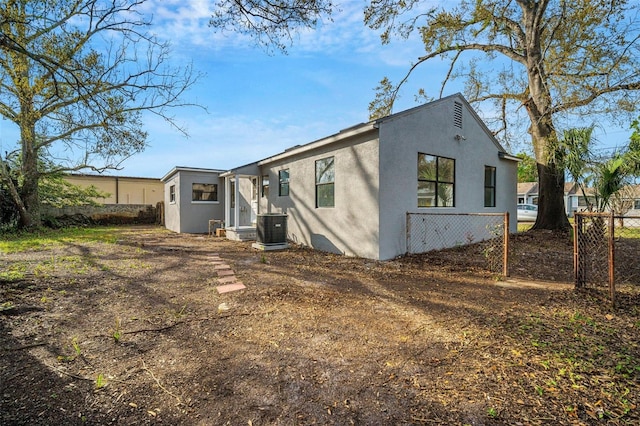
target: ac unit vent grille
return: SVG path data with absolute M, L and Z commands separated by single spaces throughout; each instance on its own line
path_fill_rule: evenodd
M 454 102 L 454 126 L 458 128 L 462 129 L 463 125 L 462 120 L 462 104 L 458 102 Z

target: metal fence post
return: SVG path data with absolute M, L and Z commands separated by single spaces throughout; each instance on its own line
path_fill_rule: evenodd
M 576 212 L 574 215 L 574 220 L 573 229 L 574 233 L 573 244 L 573 253 L 574 275 L 574 282 L 575 288 L 580 288 L 579 275 L 579 253 L 578 255 L 579 247 L 579 231 L 581 219 L 581 215 Z
M 504 215 L 504 231 L 503 235 L 504 241 L 503 264 L 503 276 L 508 278 L 509 274 L 509 212 L 507 211 Z
M 615 256 L 614 239 L 615 225 L 613 211 L 609 217 L 609 225 L 608 258 L 609 274 L 608 272 L 609 285 L 609 289 L 612 306 L 614 309 L 616 305 L 615 300 Z

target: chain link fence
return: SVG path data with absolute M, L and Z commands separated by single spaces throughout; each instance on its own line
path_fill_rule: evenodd
M 407 253 L 416 254 L 473 244 L 478 245 L 478 255 L 483 257 L 488 270 L 505 276 L 509 275 L 508 265 L 509 219 L 508 213 L 460 213 L 456 214 L 436 213 L 407 213 Z
M 575 214 L 574 234 L 574 271 L 576 288 L 590 288 L 598 290 L 606 290 L 613 306 L 616 306 L 615 293 L 615 287 L 619 284 L 627 284 L 636 285 L 640 284 L 640 264 L 637 258 L 640 248 L 640 216 L 615 216 L 611 213 L 594 213 L 583 212 Z
M 640 216 L 614 216 L 614 278 L 616 283 L 623 284 L 640 284 L 640 262 L 638 259 L 638 253 L 640 253 Z
M 575 214 L 574 230 L 575 234 L 574 245 L 574 271 L 576 288 L 582 288 L 591 287 L 600 288 L 604 287 L 609 289 L 610 297 L 614 295 L 612 274 L 613 270 L 613 216 L 609 213 L 583 213 Z

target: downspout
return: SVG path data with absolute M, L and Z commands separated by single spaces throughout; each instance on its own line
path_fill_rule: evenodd
M 119 204 L 119 179 L 116 175 L 115 180 L 115 198 L 116 204 Z

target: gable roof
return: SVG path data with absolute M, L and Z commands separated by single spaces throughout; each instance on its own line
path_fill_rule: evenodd
M 294 156 L 309 151 L 343 141 L 349 138 L 365 134 L 368 132 L 377 132 L 381 123 L 407 115 L 421 109 L 427 109 L 436 107 L 455 98 L 464 104 L 479 124 L 488 137 L 496 147 L 500 158 L 515 161 L 521 161 L 519 158 L 509 155 L 468 102 L 460 93 L 456 93 L 425 104 L 421 105 L 396 113 L 364 123 L 360 123 L 350 127 L 341 130 L 337 133 L 305 144 L 297 145 L 286 149 L 279 153 L 261 160 L 238 167 L 232 169 L 222 174 L 223 177 L 253 169 L 259 166 Z
M 438 107 L 442 103 L 448 102 L 455 98 L 463 104 L 472 115 L 487 136 L 493 143 L 500 153 L 507 154 L 507 152 L 484 122 L 462 94 L 459 92 L 409 109 L 380 118 L 375 121 L 377 125 L 386 121 L 392 120 L 402 116 L 411 114 L 417 110 L 422 109 L 426 109 Z M 522 161 L 519 158 L 507 155 L 501 157 L 516 161 Z
M 205 173 L 220 174 L 224 172 L 224 170 L 213 169 L 205 168 L 187 167 L 181 166 L 177 166 L 172 169 L 159 180 L 165 182 L 175 174 L 179 172 L 196 172 Z

